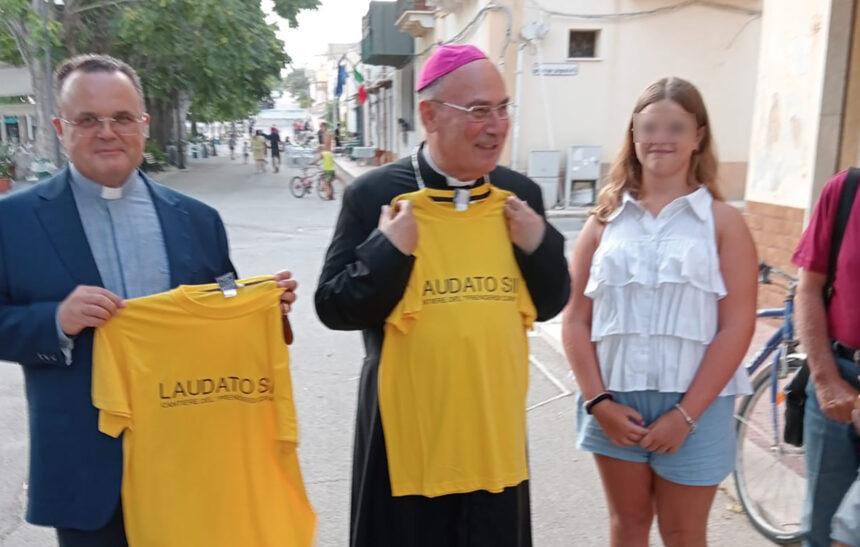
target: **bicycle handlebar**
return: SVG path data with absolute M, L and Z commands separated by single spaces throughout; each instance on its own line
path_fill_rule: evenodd
M 791 283 L 797 283 L 797 278 L 775 267 L 769 265 L 762 260 L 759 264 L 759 283 L 764 284 L 771 284 L 770 274 L 775 274 L 785 279 Z

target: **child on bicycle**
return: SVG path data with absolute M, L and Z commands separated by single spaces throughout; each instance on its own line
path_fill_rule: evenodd
M 757 258 L 752 238 L 740 213 L 722 200 L 716 182 L 717 163 L 706 108 L 696 87 L 679 78 L 664 78 L 650 85 L 639 98 L 628 125 L 624 143 L 613 164 L 595 210 L 578 239 L 571 263 L 572 296 L 563 316 L 563 344 L 581 390 L 578 406 L 578 448 L 593 452 L 609 506 L 611 545 L 647 546 L 654 514 L 665 546 L 705 546 L 708 515 L 719 483 L 731 473 L 735 463 L 734 398 L 752 391 L 746 371 L 738 368 L 754 332 L 757 283 Z
M 332 139 L 331 135 L 328 131 L 327 122 L 320 122 L 320 142 L 319 155 L 322 163 L 323 179 L 325 199 L 334 200 L 334 188 L 333 184 L 335 180 L 340 180 L 336 173 L 336 164 L 335 166 L 332 150 Z

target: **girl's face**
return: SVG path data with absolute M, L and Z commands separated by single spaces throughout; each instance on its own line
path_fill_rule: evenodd
M 704 127 L 698 127 L 695 116 L 687 111 L 679 104 L 669 99 L 663 99 L 647 106 L 640 112 L 633 115 L 633 136 L 636 156 L 641 164 L 644 173 L 657 177 L 665 177 L 688 172 L 693 152 L 698 149 L 704 134 Z

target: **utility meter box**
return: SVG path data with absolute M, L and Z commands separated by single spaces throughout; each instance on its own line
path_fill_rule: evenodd
M 551 150 L 537 150 L 529 152 L 527 175 L 541 187 L 545 209 L 555 207 L 559 200 L 559 175 L 561 163 L 561 151 Z
M 568 206 L 572 203 L 571 199 L 576 192 L 575 186 L 586 185 L 591 190 L 588 201 L 576 199 L 577 204 L 594 204 L 596 200 L 597 185 L 600 178 L 600 170 L 601 146 L 595 145 L 573 145 L 568 147 L 567 166 L 565 173 L 565 202 Z

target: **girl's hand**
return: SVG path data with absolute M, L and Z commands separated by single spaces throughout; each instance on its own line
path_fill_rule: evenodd
M 647 434 L 643 437 L 639 443 L 641 447 L 649 451 L 660 453 L 668 453 L 675 454 L 691 431 L 689 426 L 680 411 L 674 408 L 658 418 L 648 429 Z
M 615 444 L 619 446 L 632 446 L 638 444 L 648 431 L 643 425 L 644 421 L 641 415 L 634 408 L 616 403 L 611 400 L 605 400 L 594 406 L 591 413 L 597 420 L 607 437 Z

